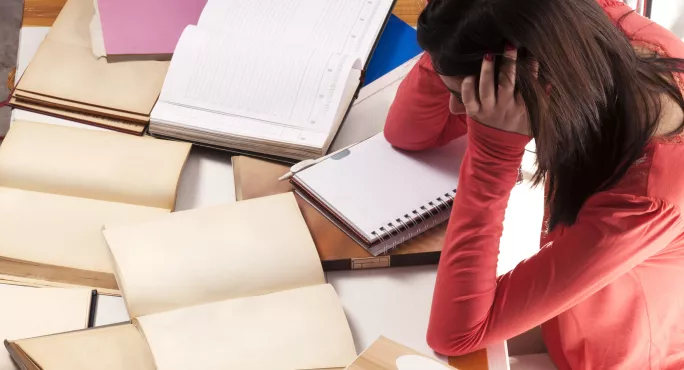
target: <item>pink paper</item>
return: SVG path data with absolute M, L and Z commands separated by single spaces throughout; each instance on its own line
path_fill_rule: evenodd
M 189 25 L 196 25 L 207 0 L 98 0 L 101 21 L 106 52 L 110 55 L 170 54 L 174 52 L 177 43 L 184 29 Z

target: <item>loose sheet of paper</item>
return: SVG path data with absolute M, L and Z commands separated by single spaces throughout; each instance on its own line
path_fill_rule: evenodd
M 83 329 L 87 326 L 90 308 L 91 290 L 84 289 L 32 288 L 0 284 L 0 342 L 53 334 L 68 331 Z M 7 351 L 0 349 L 0 370 L 16 370 Z
M 288 193 L 218 207 L 173 213 L 157 220 L 117 228 L 108 226 L 104 233 L 117 267 L 117 280 L 127 303 L 130 316 L 136 317 L 194 305 L 240 297 L 257 295 L 324 283 L 325 279 L 316 249 L 293 195 Z
M 171 311 L 138 318 L 138 323 L 142 329 L 153 353 L 158 370 L 178 370 L 195 369 L 212 370 L 235 369 L 247 370 L 256 369 L 317 369 L 346 367 L 357 357 L 350 330 L 340 303 L 332 286 L 325 284 L 254 297 L 241 298 Z

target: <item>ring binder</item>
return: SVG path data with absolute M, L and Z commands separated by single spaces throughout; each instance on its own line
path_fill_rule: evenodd
M 387 245 L 383 250 L 383 254 L 388 253 L 399 245 L 419 234 L 441 223 L 445 220 L 436 216 L 449 212 L 453 204 L 456 188 L 449 193 L 447 193 L 411 211 L 402 217 L 409 221 L 403 221 L 402 218 L 396 218 L 394 222 L 388 222 L 386 226 L 381 226 L 371 233 L 374 236 L 378 239 L 380 243 L 384 243 L 392 238 L 402 236 L 397 241 Z

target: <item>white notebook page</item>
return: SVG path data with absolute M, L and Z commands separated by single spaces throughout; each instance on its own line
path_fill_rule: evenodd
M 260 40 L 267 40 L 271 46 L 284 43 L 304 45 L 316 49 L 327 50 L 360 58 L 364 64 L 392 5 L 392 0 L 265 0 L 255 1 L 233 0 L 209 0 L 198 22 L 198 26 L 230 35 L 237 39 Z
M 350 149 L 349 155 L 341 159 L 330 158 L 297 174 L 296 178 L 314 193 L 318 199 L 326 203 L 359 232 L 363 233 L 369 240 L 374 241 L 372 233 L 401 217 L 425 206 L 457 188 L 460 166 L 466 145 L 466 138 L 462 137 L 443 147 L 419 152 L 407 152 L 393 148 L 380 133 Z
M 188 27 L 181 37 L 161 94 L 160 101 L 214 112 L 227 116 L 244 117 L 324 133 L 329 131 L 343 93 L 346 81 L 356 61 L 349 57 L 329 52 L 319 51 L 311 48 L 282 45 L 267 49 L 249 41 L 236 40 L 229 36 L 212 34 L 196 27 Z

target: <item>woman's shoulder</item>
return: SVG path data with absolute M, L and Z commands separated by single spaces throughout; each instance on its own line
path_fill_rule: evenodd
M 651 198 L 655 201 L 664 201 L 684 210 L 684 171 L 681 171 L 681 158 L 684 158 L 684 133 L 671 136 L 655 138 L 647 147 L 642 156 L 635 161 L 620 181 L 609 191 Z
M 684 58 L 684 42 L 670 31 L 662 26 L 647 18 L 642 16 L 620 0 L 598 0 L 599 3 L 607 14 L 616 25 L 632 42 L 635 46 L 644 47 L 657 53 L 662 56 L 676 58 Z

